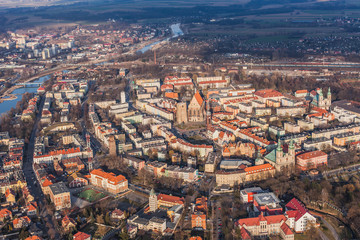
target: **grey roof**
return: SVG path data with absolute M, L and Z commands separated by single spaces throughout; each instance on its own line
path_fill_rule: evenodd
M 261 193 L 254 195 L 254 199 L 258 204 L 263 205 L 275 204 L 280 203 L 280 200 L 276 197 L 274 193 L 270 192 L 271 193 Z
M 148 225 L 149 221 L 150 220 L 146 220 L 148 219 L 138 217 L 138 219 L 137 217 L 134 221 L 133 219 L 133 223 L 141 225 Z
M 50 189 L 54 195 L 60 194 L 62 193 L 69 192 L 69 191 L 64 182 L 59 182 L 54 184 L 53 184 L 49 186 L 50 188 Z
M 246 165 L 250 165 L 252 164 L 248 161 L 244 160 L 234 160 L 228 159 L 230 160 L 225 160 L 221 161 L 220 166 L 220 168 L 227 167 L 237 167 L 243 164 Z
M 161 224 L 166 223 L 166 219 L 155 217 L 153 217 L 149 220 L 152 222 L 158 223 Z

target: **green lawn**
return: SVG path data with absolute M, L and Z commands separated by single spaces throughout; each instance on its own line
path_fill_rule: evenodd
M 88 189 L 81 192 L 78 197 L 89 202 L 94 202 L 100 199 L 105 197 L 106 195 L 104 193 L 96 191 L 91 189 Z

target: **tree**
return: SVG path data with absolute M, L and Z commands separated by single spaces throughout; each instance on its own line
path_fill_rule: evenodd
M 127 231 L 124 230 L 122 231 L 118 234 L 119 239 L 124 240 L 129 240 L 130 238 L 129 233 L 128 235 Z
M 97 223 L 104 224 L 105 222 L 104 223 L 104 218 L 103 214 L 99 214 L 101 215 L 97 215 L 96 220 Z
M 104 219 L 106 225 L 111 225 L 110 214 L 110 212 L 106 212 Z
M 26 228 L 22 228 L 20 231 L 19 235 L 19 239 L 23 240 L 24 239 L 25 239 L 30 236 L 29 232 L 25 230 L 27 229 Z

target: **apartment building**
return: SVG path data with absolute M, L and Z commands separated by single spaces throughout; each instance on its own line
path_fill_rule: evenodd
M 66 183 L 60 182 L 59 182 L 49 186 L 49 193 L 51 201 L 54 203 L 55 207 L 56 210 L 60 210 L 66 208 L 71 208 L 71 200 L 70 193 L 68 189 L 65 184 Z

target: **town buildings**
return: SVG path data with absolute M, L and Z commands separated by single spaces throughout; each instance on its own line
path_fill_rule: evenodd
M 116 175 L 113 173 L 106 172 L 100 169 L 95 169 L 90 172 L 90 183 L 95 186 L 99 187 L 113 194 L 117 194 L 125 191 L 128 190 L 128 181 L 124 176 L 120 175 Z
M 318 151 L 313 151 L 300 154 L 296 156 L 296 167 L 304 171 L 307 170 L 321 166 L 326 166 L 327 164 L 328 155 L 324 152 L 320 150 L 316 150 Z
M 54 203 L 56 210 L 60 210 L 66 208 L 70 208 L 71 206 L 71 202 L 70 193 L 65 184 L 66 183 L 60 182 L 59 183 L 51 184 L 49 187 L 49 193 L 51 201 Z

